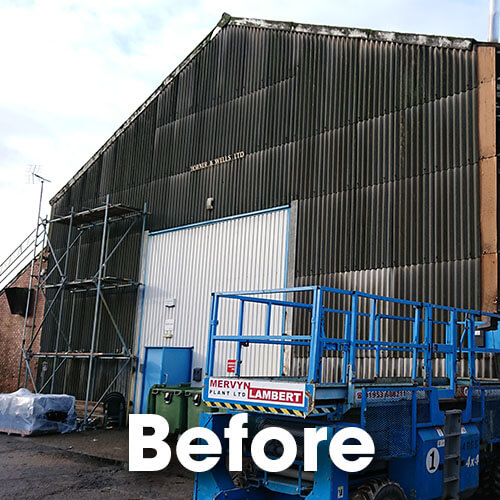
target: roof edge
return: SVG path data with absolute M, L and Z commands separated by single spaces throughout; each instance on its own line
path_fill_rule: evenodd
M 229 21 L 230 25 L 280 30 L 302 33 L 354 38 L 396 43 L 419 45 L 465 50 L 471 50 L 476 41 L 474 38 L 464 38 L 434 35 L 417 34 L 396 32 L 383 31 L 368 29 L 358 28 L 336 27 L 324 25 L 307 24 L 266 20 L 262 20 L 250 18 L 242 18 L 232 17 Z
M 49 201 L 50 205 L 54 205 L 89 168 L 128 127 L 149 105 L 161 92 L 208 44 L 231 19 L 230 14 L 224 13 L 217 24 L 208 34 L 188 55 L 161 83 L 153 92 L 112 135 L 92 156 Z

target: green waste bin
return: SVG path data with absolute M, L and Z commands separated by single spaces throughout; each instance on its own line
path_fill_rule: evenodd
M 208 406 L 202 399 L 201 388 L 195 388 L 191 387 L 191 388 L 185 390 L 184 393 L 186 398 L 187 404 L 187 429 L 199 426 L 200 413 L 210 413 L 217 412 L 219 409 Z
M 148 399 L 148 413 L 158 414 L 164 417 L 169 422 L 169 434 L 175 434 L 181 433 L 186 430 L 187 418 L 187 404 L 185 396 L 185 391 L 189 384 L 182 384 L 178 386 L 152 385 Z

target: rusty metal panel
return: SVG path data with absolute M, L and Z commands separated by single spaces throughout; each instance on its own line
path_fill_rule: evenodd
M 481 306 L 484 311 L 496 312 L 498 308 L 498 187 L 497 132 L 497 102 L 496 61 L 496 47 L 484 46 L 478 48 L 478 134 L 479 138 L 480 210 L 481 243 L 482 267 L 481 271 L 482 285 L 482 295 Z

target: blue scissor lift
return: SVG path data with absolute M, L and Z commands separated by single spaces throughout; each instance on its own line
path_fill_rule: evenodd
M 208 405 L 220 408 L 226 412 L 201 414 L 200 425 L 215 431 L 227 452 L 223 431 L 233 413 L 249 413 L 249 441 L 261 429 L 278 426 L 290 431 L 298 443 L 298 455 L 292 467 L 279 473 L 270 473 L 258 469 L 248 457 L 242 474 L 228 471 L 223 458 L 213 470 L 196 475 L 194 499 L 325 499 L 383 500 L 451 498 L 500 498 L 500 485 L 493 479 L 500 476 L 500 455 L 496 449 L 500 438 L 500 380 L 490 377 L 500 350 L 499 315 L 319 286 L 213 294 L 203 398 Z M 328 456 L 329 440 L 340 428 L 359 426 L 371 435 L 375 445 L 375 459 L 362 473 L 349 474 L 337 468 Z M 318 445 L 318 471 L 304 471 L 301 439 L 304 427 L 327 427 L 329 439 Z M 275 440 L 266 449 L 266 455 L 279 457 L 282 451 Z M 279 360 L 272 366 L 260 361 L 264 357 L 276 360 L 276 352 Z M 235 370 L 225 371 L 229 355 Z M 489 378 L 482 378 L 485 365 L 489 365 Z M 250 456 L 248 444 L 243 453 Z M 269 373 L 255 373 L 257 368 Z

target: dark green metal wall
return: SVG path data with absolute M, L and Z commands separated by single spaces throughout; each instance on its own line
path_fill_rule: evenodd
M 476 55 L 475 43 L 465 40 L 443 40 L 399 35 L 391 43 L 379 34 L 360 39 L 340 30 L 298 29 L 292 25 L 262 23 L 231 19 L 169 83 L 160 87 L 143 111 L 139 113 L 72 183 L 53 200 L 54 214 L 102 204 L 108 192 L 112 201 L 141 208 L 145 201 L 148 205 L 147 230 L 157 230 L 282 205 L 298 199 L 298 218 L 295 275 L 296 285 L 323 284 L 473 308 L 480 307 L 480 264 Z M 109 264 L 108 275 L 133 276 L 138 272 L 139 238 L 137 233 Z M 75 348 L 89 350 L 91 298 L 79 300 Z M 134 334 L 135 295 L 112 298 L 130 344 Z M 99 252 L 97 236 L 84 242 L 85 261 L 80 274 L 88 274 L 96 267 Z M 68 381 L 68 392 L 81 396 L 86 369 L 83 363 L 74 362 Z M 246 153 L 242 159 L 192 172 L 191 165 L 240 151 Z M 49 322 L 43 333 L 42 350 L 51 351 L 54 346 L 54 325 Z M 102 349 L 118 347 L 105 322 L 100 339 Z M 97 382 L 104 388 L 114 369 L 103 365 Z M 66 236 L 54 228 L 53 238 L 60 252 Z M 215 210 L 205 210 L 206 197 L 214 197 Z M 119 238 L 120 228 L 113 228 L 112 241 Z

